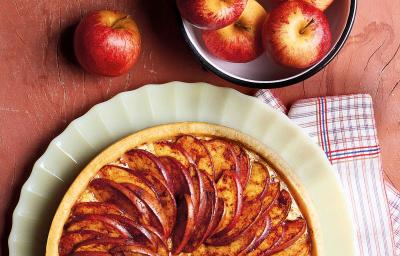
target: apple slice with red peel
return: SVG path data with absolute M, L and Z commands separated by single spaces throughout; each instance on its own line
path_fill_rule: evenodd
M 278 197 L 269 210 L 269 215 L 271 219 L 272 225 L 273 226 L 275 226 L 279 224 L 286 219 L 291 207 L 292 199 L 288 191 L 282 189 Z
M 306 222 L 304 219 L 298 218 L 300 219 L 292 220 L 288 220 L 283 223 L 283 233 L 281 239 L 270 249 L 265 253 L 269 254 L 273 254 L 278 252 L 284 250 L 294 244 L 304 233 L 306 229 Z
M 190 135 L 183 135 L 178 137 L 174 144 L 179 146 L 183 149 L 184 153 L 191 163 L 195 164 L 199 171 L 203 171 L 214 179 L 214 174 L 213 163 L 211 159 L 210 154 L 207 149 L 200 140 Z
M 169 156 L 177 160 L 183 167 L 188 168 L 190 164 L 189 160 L 184 153 L 182 148 L 177 146 L 176 144 L 166 141 L 162 141 L 154 143 L 154 150 L 156 155 L 160 157 L 161 156 Z
M 238 161 L 240 182 L 241 182 L 243 188 L 245 188 L 250 177 L 250 172 L 251 174 L 250 167 L 250 161 L 248 156 L 245 150 L 240 146 L 234 142 L 231 142 L 231 143 L 234 155 L 235 154 Z
M 170 176 L 174 177 L 172 181 L 172 188 L 170 189 L 174 196 L 176 196 L 180 195 L 184 193 L 188 193 L 189 190 L 187 180 L 185 179 L 185 175 L 182 173 L 184 168 L 177 160 L 169 156 L 160 156 L 159 159 L 165 167 L 166 171 L 170 173 Z
M 270 177 L 268 169 L 265 165 L 259 162 L 253 162 L 252 165 L 251 169 L 251 173 L 247 184 L 243 192 L 244 201 L 250 202 L 254 200 L 260 200 L 260 197 L 263 197 L 268 191 L 269 187 Z
M 68 232 L 63 233 L 63 234 L 60 240 L 59 249 L 59 255 L 61 256 L 65 256 L 69 255 L 72 251 L 75 245 L 86 240 L 97 238 L 101 237 L 106 235 L 99 232 L 91 230 L 80 230 L 76 231 Z
M 263 197 L 262 202 L 262 206 L 264 210 L 267 209 L 271 208 L 273 204 L 277 199 L 280 194 L 280 183 L 275 181 L 275 182 L 270 183 L 268 187 L 268 191 L 265 197 Z
M 109 214 L 111 215 L 104 215 L 109 218 L 117 221 L 129 232 L 131 236 L 133 241 L 156 250 L 160 245 L 165 247 L 166 246 L 162 237 L 159 237 L 156 230 L 150 226 L 145 226 L 131 219 L 122 216 Z
M 176 224 L 172 233 L 172 254 L 178 254 L 182 251 L 189 241 L 191 235 L 194 230 L 195 222 L 195 211 L 194 206 L 189 195 L 186 194 L 178 203 L 178 207 L 177 218 Z
M 243 203 L 243 208 L 240 216 L 234 227 L 230 231 L 226 232 L 219 232 L 213 235 L 206 243 L 217 246 L 230 244 L 233 241 L 251 225 L 257 218 L 262 210 L 261 200 L 250 204 L 246 203 Z
M 263 197 L 256 201 L 244 201 L 243 203 L 242 212 L 234 228 L 228 232 L 216 234 L 210 239 L 207 242 L 214 245 L 225 245 L 230 243 L 234 240 L 254 223 L 260 215 L 265 213 L 267 211 L 279 194 L 279 182 L 275 182 L 270 184 L 264 184 L 269 188 L 268 193 L 263 193 Z M 247 185 L 250 186 L 251 182 Z
M 216 186 L 219 197 L 223 200 L 224 204 L 224 212 L 222 217 L 214 233 L 222 232 L 229 232 L 236 224 L 241 214 L 242 208 L 242 188 L 237 173 L 228 172 L 224 172 L 222 176 L 217 183 Z
M 131 219 L 137 220 L 146 225 L 155 227 L 158 231 L 160 235 L 163 234 L 163 227 L 159 223 L 152 221 L 155 219 L 151 218 L 151 214 L 152 214 L 144 202 L 130 190 L 122 185 L 107 179 L 96 179 L 91 181 L 90 185 L 90 189 L 97 199 L 101 202 L 107 202 L 112 203 L 116 205 L 122 209 Z
M 75 247 L 74 252 L 87 251 L 105 252 L 109 252 L 113 247 L 131 244 L 136 244 L 136 243 L 129 239 L 121 238 L 101 238 L 99 239 L 93 239 L 84 241 L 79 244 Z
M 151 250 L 147 248 L 143 248 L 142 246 L 134 245 L 123 245 L 125 246 L 120 246 L 112 248 L 109 252 L 113 255 L 117 255 L 119 254 L 124 255 L 134 255 L 153 256 L 158 256 L 158 254 Z
M 76 217 L 66 224 L 65 228 L 67 232 L 72 232 L 86 230 L 93 231 L 113 237 L 128 238 L 132 235 L 117 221 L 102 215 L 96 215 L 83 215 Z
M 89 214 L 96 214 L 100 215 L 107 214 L 124 215 L 123 211 L 115 205 L 111 203 L 97 202 L 82 202 L 75 204 L 72 210 L 72 216 L 75 216 Z
M 188 170 L 188 169 L 183 166 L 175 159 L 169 156 L 163 156 L 158 158 L 165 164 L 167 170 L 168 169 L 174 170 L 173 172 L 176 177 L 176 181 L 181 181 L 180 183 L 176 182 L 174 182 L 174 197 L 178 197 L 184 194 L 188 194 L 193 195 L 192 200 L 192 201 L 194 205 L 198 205 L 198 200 L 193 196 L 196 194 L 192 178 L 191 179 L 191 175 Z
M 263 203 L 269 203 L 264 201 L 264 196 L 265 198 L 268 194 L 264 191 L 268 191 L 269 185 L 269 175 L 268 171 L 264 168 L 262 164 L 257 162 L 253 163 L 251 175 L 246 187 L 243 192 L 243 209 L 239 218 L 235 226 L 228 232 L 219 232 L 213 235 L 213 236 L 208 242 L 214 245 L 223 245 L 231 243 L 235 238 L 243 232 L 256 218 L 260 212 L 264 210 Z M 273 193 L 275 191 L 270 191 Z
M 161 181 L 170 188 L 172 187 L 172 181 L 173 177 L 170 177 L 168 172 L 167 172 L 162 164 L 155 155 L 147 151 L 140 149 L 134 149 L 125 153 L 122 157 L 122 162 L 127 164 L 131 170 L 132 169 L 142 171 L 146 173 L 150 173 Z
M 264 229 L 265 225 L 266 217 L 265 219 L 265 214 L 260 214 L 256 221 L 253 222 L 250 228 L 247 229 L 242 233 L 237 238 L 227 245 L 219 246 L 208 245 L 199 247 L 199 255 L 212 255 L 217 256 L 236 255 L 245 250 L 251 243 L 256 235 L 258 230 Z
M 217 229 L 218 225 L 220 222 L 225 211 L 225 207 L 223 199 L 217 196 L 215 207 L 213 210 L 213 212 L 211 220 L 206 232 L 205 237 L 203 240 L 204 241 L 206 240 L 214 234 L 216 229 Z
M 267 217 L 264 222 L 264 227 L 256 232 L 256 234 L 253 240 L 246 249 L 242 251 L 242 255 L 244 252 L 245 256 L 246 254 L 252 251 L 260 245 L 262 241 L 264 241 L 270 232 L 271 228 L 271 222 L 269 218 Z
M 221 139 L 213 139 L 211 140 L 202 140 L 202 142 L 210 153 L 211 159 L 213 163 L 214 169 L 214 181 L 218 181 L 225 172 L 239 173 L 238 160 L 234 152 L 231 145 L 227 142 Z
M 203 221 L 204 216 L 205 216 L 207 204 L 207 199 L 206 176 L 208 175 L 200 171 L 196 168 L 195 170 L 196 172 L 197 180 L 199 188 L 199 208 L 196 215 L 196 224 L 195 222 L 196 227 L 199 227 Z
M 169 235 L 173 226 L 175 220 L 174 220 L 170 218 L 166 215 L 162 206 L 158 199 L 151 194 L 137 186 L 133 184 L 129 183 L 123 183 L 122 185 L 129 189 L 130 190 L 139 198 L 143 201 L 150 210 L 152 214 L 150 215 L 152 220 L 150 221 L 153 223 L 157 223 L 157 226 L 160 225 L 163 227 L 164 234 L 164 238 L 167 238 Z
M 176 217 L 176 202 L 174 196 L 171 191 L 166 185 L 159 181 L 160 180 L 151 174 L 147 174 L 143 172 L 135 170 L 127 169 L 132 176 L 136 177 L 140 181 L 141 181 L 154 191 L 156 197 L 162 206 L 166 214 L 171 221 L 175 221 Z M 175 225 L 171 222 L 171 226 Z
M 247 255 L 252 256 L 270 255 L 265 253 L 277 243 L 278 243 L 282 236 L 283 232 L 283 227 L 280 225 L 273 227 L 264 240 L 262 240 L 260 244 L 256 248 L 252 250 L 247 252 Z
M 189 242 L 185 247 L 183 251 L 186 252 L 192 252 L 204 241 L 207 230 L 211 222 L 213 211 L 213 207 L 215 202 L 216 194 L 217 193 L 212 179 L 209 175 L 203 172 L 199 171 L 199 176 L 201 191 L 199 211 L 196 217 L 195 232 L 193 232 Z
M 300 236 L 296 242 L 287 248 L 278 252 L 273 252 L 271 253 L 267 252 L 262 255 L 265 255 L 284 256 L 289 255 L 304 256 L 308 256 L 310 255 L 311 247 L 310 240 L 306 237 L 308 236 Z
M 106 165 L 100 169 L 99 174 L 101 178 L 112 180 L 115 182 L 120 183 L 130 183 L 135 185 L 146 191 L 156 197 L 157 197 L 156 193 L 154 191 L 140 176 L 132 174 L 131 169 L 125 168 L 120 166 L 112 165 Z

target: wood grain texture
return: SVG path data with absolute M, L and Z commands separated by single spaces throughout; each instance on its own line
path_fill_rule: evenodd
M 134 89 L 149 83 L 162 83 L 174 80 L 191 82 L 204 81 L 217 85 L 231 87 L 248 94 L 254 93 L 255 90 L 240 87 L 222 80 L 210 72 L 204 70 L 185 44 L 179 30 L 175 6 L 172 0 L 150 1 L 146 0 L 76 1 L 10 0 L 0 4 L 0 107 L 0 236 L 2 240 L 2 254 L 8 255 L 6 242 L 11 226 L 11 214 L 17 202 L 21 187 L 29 175 L 34 162 L 44 151 L 49 142 L 65 128 L 69 122 L 83 114 L 94 104 L 107 100 L 119 92 Z M 349 40 L 339 55 L 320 73 L 302 83 L 274 91 L 288 106 L 298 99 L 308 97 L 357 93 L 370 93 L 374 100 L 378 133 L 383 152 L 383 164 L 387 177 L 400 189 L 400 173 L 396 171 L 400 161 L 399 145 L 400 119 L 400 77 L 400 2 L 389 0 L 360 0 L 356 23 Z M 138 65 L 124 76 L 113 78 L 100 77 L 84 73 L 76 63 L 71 45 L 74 28 L 82 16 L 96 9 L 114 9 L 127 12 L 137 21 L 143 37 L 143 49 Z

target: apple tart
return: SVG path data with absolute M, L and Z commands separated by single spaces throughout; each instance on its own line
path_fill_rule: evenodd
M 88 164 L 69 188 L 56 213 L 48 236 L 46 256 L 85 255 L 221 255 L 318 255 L 321 247 L 316 218 L 310 201 L 299 183 L 284 163 L 261 143 L 248 136 L 226 127 L 202 123 L 177 123 L 150 128 L 129 136 L 109 147 Z

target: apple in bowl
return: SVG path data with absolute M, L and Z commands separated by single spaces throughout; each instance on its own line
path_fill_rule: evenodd
M 83 18 L 78 25 L 74 35 L 74 50 L 78 61 L 85 70 L 91 73 L 107 76 L 118 76 L 126 72 L 137 62 L 141 49 L 141 38 L 139 30 L 135 22 L 130 16 L 118 11 L 113 11 L 103 10 L 93 12 Z
M 263 36 L 263 43 L 269 55 L 278 63 L 285 66 L 295 68 L 306 68 L 311 66 L 323 58 L 331 48 L 331 33 L 328 21 L 323 12 L 317 8 L 301 0 L 290 0 L 282 3 L 277 7 L 272 10 L 264 25 L 262 36 Z
M 321 11 L 325 11 L 334 1 L 335 0 L 302 0 L 317 8 L 321 10 Z M 273 5 L 277 5 L 283 2 L 289 1 L 291 0 L 273 0 Z
M 247 0 L 177 0 L 177 5 L 180 12 L 183 17 L 192 24 L 197 27 L 203 29 L 217 29 L 222 28 L 235 22 L 240 16 L 244 10 L 247 2 Z
M 230 25 L 218 30 L 206 30 L 202 31 L 202 39 L 208 51 L 213 55 L 219 58 L 230 62 L 241 63 L 252 61 L 262 54 L 263 49 L 261 33 L 264 22 L 267 16 L 267 13 L 263 7 L 255 0 L 248 0 L 246 7 L 239 19 Z

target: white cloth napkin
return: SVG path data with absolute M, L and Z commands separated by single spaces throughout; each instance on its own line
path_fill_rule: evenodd
M 400 194 L 392 185 L 384 181 L 380 155 L 380 149 L 375 124 L 372 100 L 370 96 L 365 94 L 352 95 L 335 97 L 324 97 L 301 100 L 294 103 L 287 114 L 292 121 L 304 129 L 311 138 L 322 147 L 334 168 L 338 172 L 343 188 L 351 203 L 353 217 L 357 233 L 357 247 L 359 255 L 371 256 L 378 255 L 386 256 L 395 255 L 400 255 Z M 267 104 L 285 113 L 287 108 L 268 90 L 259 90 L 255 96 Z

